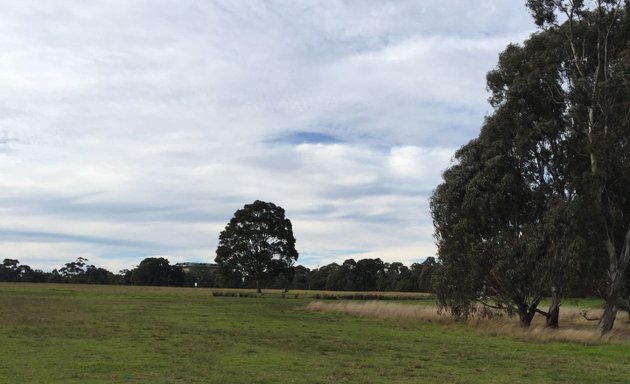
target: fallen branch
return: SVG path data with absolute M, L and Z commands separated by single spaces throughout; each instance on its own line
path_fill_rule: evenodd
M 587 310 L 583 310 L 580 312 L 583 318 L 588 321 L 597 321 L 601 320 L 601 317 L 597 317 L 593 318 L 592 317 L 588 317 L 588 312 Z

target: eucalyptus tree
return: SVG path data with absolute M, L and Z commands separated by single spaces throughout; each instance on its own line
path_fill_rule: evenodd
M 488 74 L 488 87 L 492 94 L 490 102 L 495 109 L 495 115 L 506 114 L 493 136 L 500 136 L 507 140 L 506 150 L 511 151 L 515 167 L 522 179 L 526 202 L 520 207 L 527 211 L 527 222 L 523 224 L 522 235 L 527 235 L 527 251 L 532 259 L 542 266 L 536 274 L 544 279 L 543 286 L 546 294 L 551 294 L 549 311 L 534 310 L 546 317 L 548 326 L 557 327 L 562 293 L 580 273 L 580 259 L 583 240 L 575 229 L 574 213 L 579 204 L 571 175 L 575 154 L 571 149 L 575 145 L 567 123 L 567 105 L 563 102 L 566 96 L 562 71 L 564 63 L 564 51 L 555 34 L 544 32 L 532 36 L 521 46 L 510 45 L 501 55 L 497 68 Z
M 18 259 L 13 259 L 5 258 L 0 266 L 0 281 L 7 282 L 18 281 L 20 277 L 20 263 Z
M 443 173 L 443 181 L 434 191 L 430 202 L 438 250 L 440 265 L 432 278 L 437 301 L 440 306 L 448 309 L 455 318 L 462 319 L 467 318 L 476 308 L 475 304 L 483 287 L 484 276 L 487 275 L 487 268 L 477 259 L 472 258 L 475 244 L 483 237 L 484 229 L 476 223 L 479 206 L 472 201 L 476 195 L 472 181 L 481 170 L 481 151 L 479 139 L 474 139 L 457 151 L 454 157 L 455 163 Z
M 229 271 L 240 274 L 246 279 L 251 279 L 255 281 L 257 292 L 261 292 L 260 283 L 262 279 L 276 276 L 283 271 L 291 267 L 298 257 L 293 234 L 291 221 L 285 217 L 284 209 L 272 203 L 257 200 L 253 204 L 248 204 L 235 212 L 234 216 L 220 234 L 215 260 L 221 271 Z
M 395 262 L 391 263 L 384 263 L 383 266 L 378 284 L 379 286 L 379 290 L 388 291 L 413 291 L 414 289 L 411 272 L 409 268 L 400 262 Z
M 492 93 L 490 101 L 495 111 L 487 120 L 478 138 L 457 152 L 455 165 L 444 174 L 444 183 L 434 192 L 432 207 L 441 265 L 436 281 L 436 287 L 445 304 L 455 305 L 455 312 L 465 315 L 472 302 L 485 297 L 516 306 L 524 324 L 535 313 L 543 313 L 551 326 L 557 325 L 560 297 L 565 285 L 575 285 L 577 277 L 590 281 L 597 280 L 604 263 L 606 272 L 605 296 L 606 303 L 599 327 L 602 332 L 612 329 L 630 257 L 630 85 L 630 22 L 628 1 L 614 0 L 581 1 L 529 0 L 527 4 L 541 29 L 521 46 L 511 45 L 501 55 L 497 69 L 488 74 L 488 87 Z M 546 313 L 537 308 L 542 293 L 552 293 L 552 305 Z M 579 274 L 585 265 L 590 265 L 589 276 Z
M 438 252 L 442 265 L 436 276 L 436 292 L 441 304 L 449 308 L 456 317 L 465 317 L 475 310 L 478 304 L 517 313 L 523 326 L 529 326 L 544 295 L 545 289 L 544 271 L 545 267 L 544 253 L 539 252 L 540 242 L 536 232 L 531 229 L 538 218 L 534 205 L 532 191 L 528 189 L 518 157 L 510 150 L 511 140 L 504 140 L 511 135 L 500 135 L 504 130 L 503 114 L 498 113 L 488 119 L 479 138 L 465 146 L 455 157 L 460 162 L 444 173 L 444 183 L 436 189 L 431 204 L 438 243 Z
M 569 137 L 565 121 L 564 92 L 558 70 L 562 64 L 562 52 L 553 36 L 542 33 L 533 36 L 521 46 L 511 45 L 501 54 L 497 68 L 489 73 L 487 79 L 494 113 L 488 117 L 477 138 L 457 152 L 455 165 L 445 172 L 443 184 L 436 190 L 432 200 L 432 208 L 441 266 L 435 281 L 439 299 L 457 316 L 467 316 L 479 301 L 486 306 L 517 312 L 523 326 L 528 326 L 536 313 L 544 314 L 549 326 L 557 326 L 561 292 L 567 281 L 569 261 L 576 256 L 570 251 L 576 240 L 567 226 L 553 225 L 563 222 L 560 213 L 570 212 L 575 192 L 568 181 Z M 545 313 L 538 307 L 544 295 L 552 294 L 551 308 Z M 465 270 L 468 274 L 465 279 L 461 275 Z
M 572 176 L 577 193 L 591 200 L 594 214 L 591 220 L 596 223 L 607 264 L 606 303 L 598 328 L 603 333 L 612 329 L 616 316 L 619 298 L 624 282 L 624 276 L 630 260 L 630 155 L 630 48 L 628 44 L 630 37 L 630 6 L 628 1 L 616 0 L 528 0 L 527 4 L 543 33 L 556 39 L 566 54 L 562 64 L 558 71 L 564 95 L 560 101 L 566 108 L 567 125 L 577 156 Z

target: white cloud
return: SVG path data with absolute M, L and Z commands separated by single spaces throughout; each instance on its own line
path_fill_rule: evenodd
M 424 243 L 415 243 L 410 245 L 404 246 L 385 248 L 378 248 L 371 251 L 350 253 L 333 257 L 329 257 L 322 259 L 320 265 L 324 265 L 332 263 L 342 264 L 345 260 L 350 259 L 358 260 L 367 258 L 374 259 L 378 258 L 387 263 L 397 262 L 401 262 L 407 265 L 423 262 L 426 258 L 434 255 L 434 244 L 426 242 Z
M 316 3 L 155 1 L 93 1 L 89 2 L 27 0 L 0 4 L 0 174 L 0 243 L 4 254 L 36 267 L 50 268 L 82 256 L 114 270 L 130 267 L 149 255 L 166 255 L 174 261 L 211 260 L 219 233 L 235 210 L 256 199 L 273 201 L 284 207 L 293 223 L 300 250 L 309 266 L 334 257 L 382 254 L 384 260 L 398 254 L 405 262 L 434 253 L 431 224 L 427 200 L 456 148 L 475 136 L 486 112 L 485 73 L 495 65 L 499 51 L 509 42 L 524 39 L 533 27 L 522 1 L 478 1 L 473 8 L 468 1 L 328 2 L 325 8 Z M 330 142 L 293 142 L 282 137 L 307 131 L 331 138 Z

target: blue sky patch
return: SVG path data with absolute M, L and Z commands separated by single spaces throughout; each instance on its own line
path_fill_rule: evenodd
M 334 144 L 343 142 L 339 138 L 325 133 L 309 131 L 304 131 L 300 132 L 293 132 L 278 136 L 277 138 L 270 140 L 270 142 L 289 144 L 295 145 L 304 144 Z

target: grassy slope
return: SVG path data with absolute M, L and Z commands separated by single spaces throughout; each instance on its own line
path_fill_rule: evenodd
M 310 299 L 284 299 L 270 295 L 258 298 L 210 297 L 210 290 L 173 288 L 12 284 L 0 283 L 0 377 L 3 383 L 307 383 L 418 383 L 439 383 L 626 382 L 630 376 L 630 347 L 622 344 L 583 345 L 571 343 L 529 343 L 505 337 L 483 335 L 466 326 L 429 324 L 398 324 L 340 314 L 301 311 Z

